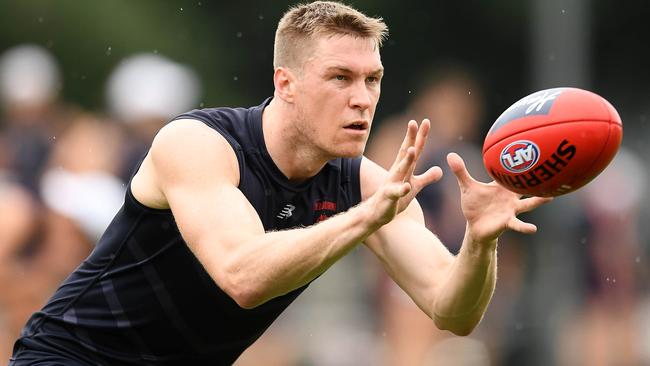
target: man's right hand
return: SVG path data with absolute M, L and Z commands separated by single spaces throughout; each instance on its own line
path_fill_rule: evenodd
M 429 119 L 424 119 L 419 127 L 414 120 L 409 121 L 405 138 L 384 182 L 369 199 L 367 202 L 373 227 L 379 228 L 392 220 L 398 214 L 405 210 L 418 193 L 426 186 L 439 180 L 442 176 L 442 170 L 437 166 L 429 168 L 425 173 L 418 175 L 413 174 L 418 160 L 423 150 L 430 128 L 430 123 Z

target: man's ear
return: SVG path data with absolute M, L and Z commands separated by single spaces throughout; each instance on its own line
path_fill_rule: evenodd
M 296 83 L 296 78 L 294 73 L 289 69 L 285 67 L 277 67 L 274 72 L 274 80 L 275 94 L 284 101 L 288 103 L 293 103 L 294 99 Z

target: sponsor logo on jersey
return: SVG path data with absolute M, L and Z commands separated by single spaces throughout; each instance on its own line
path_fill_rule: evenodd
M 507 171 L 514 173 L 522 173 L 532 168 L 538 161 L 540 154 L 539 147 L 534 142 L 526 140 L 518 140 L 508 145 L 502 150 L 500 158 L 501 164 Z
M 276 217 L 276 218 L 281 219 L 286 219 L 290 218 L 293 214 L 293 210 L 294 211 L 296 207 L 295 206 L 291 204 L 286 204 L 280 212 Z

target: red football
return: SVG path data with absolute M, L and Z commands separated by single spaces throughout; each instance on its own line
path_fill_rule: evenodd
M 585 90 L 574 88 L 555 88 L 536 92 L 519 100 L 502 113 L 492 126 L 485 139 L 483 149 L 484 164 L 491 177 L 501 185 L 512 191 L 531 196 L 557 196 L 571 192 L 585 185 L 599 174 L 615 156 L 622 139 L 622 122 L 616 110 L 608 101 L 596 94 Z

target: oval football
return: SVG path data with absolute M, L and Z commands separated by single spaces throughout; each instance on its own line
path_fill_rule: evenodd
M 622 125 L 619 115 L 611 104 L 601 97 L 591 92 L 574 88 L 556 88 L 539 91 L 521 99 L 505 111 L 495 122 L 486 137 L 483 148 L 484 165 L 492 178 L 508 189 L 521 194 L 533 196 L 555 196 L 571 192 L 585 185 L 599 174 L 613 158 L 619 148 L 622 138 Z

